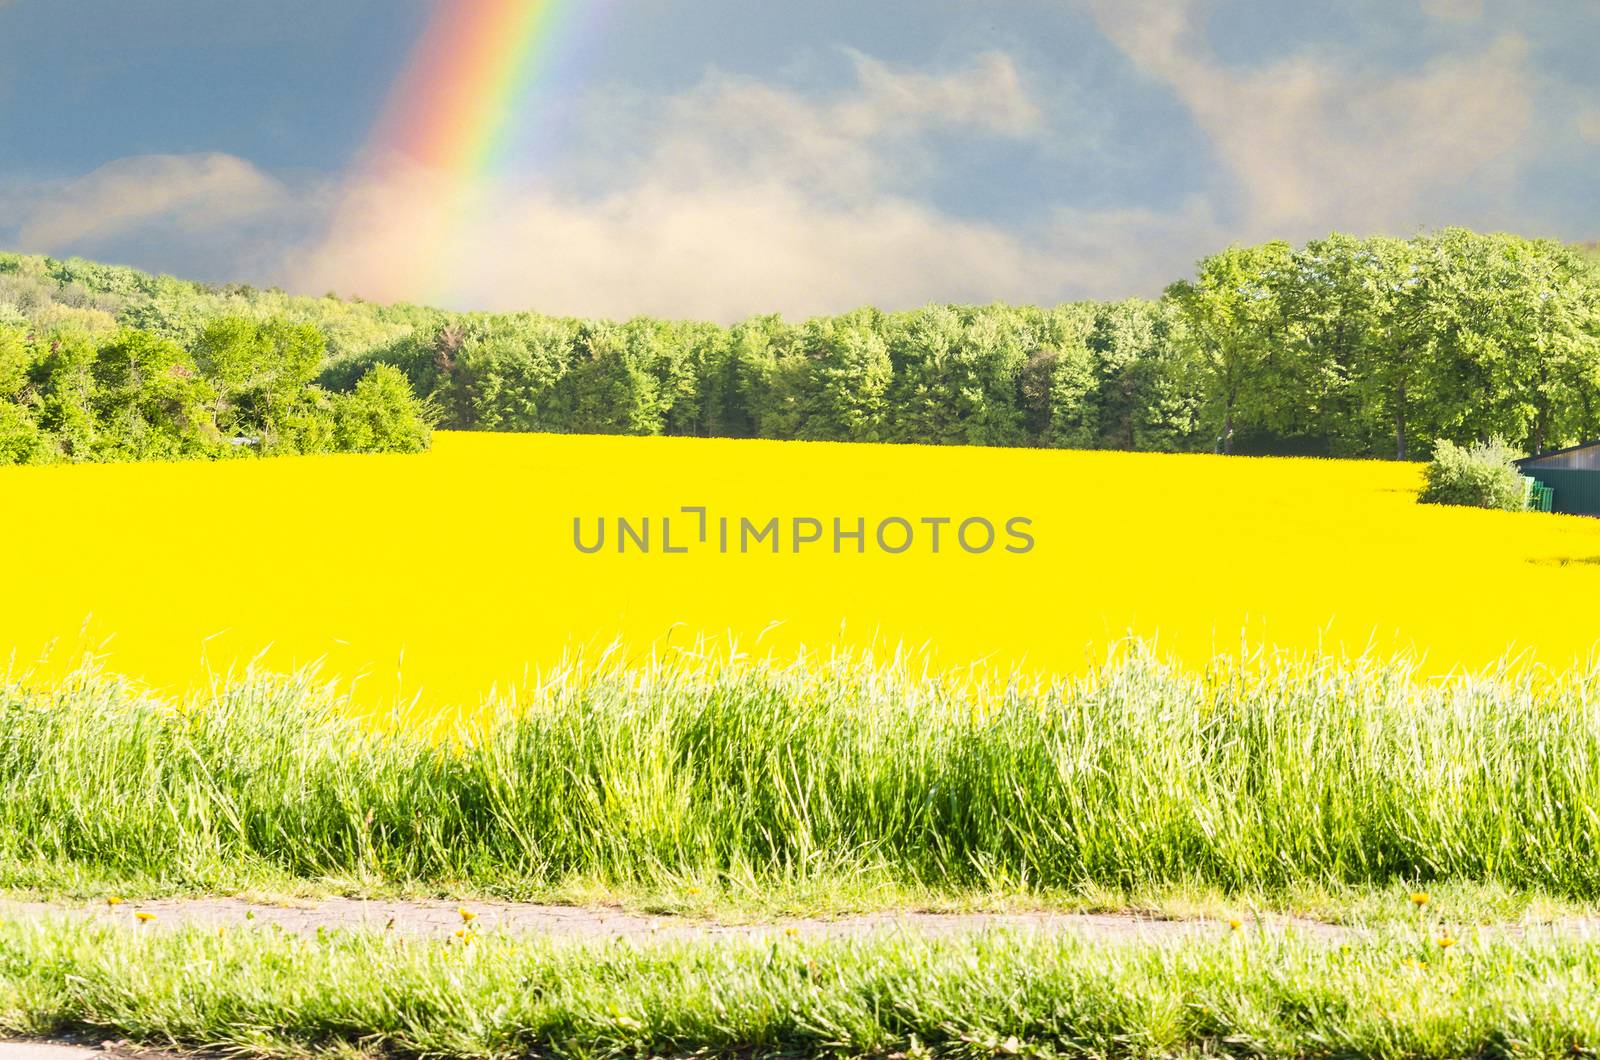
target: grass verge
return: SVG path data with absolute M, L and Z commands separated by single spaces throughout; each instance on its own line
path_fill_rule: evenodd
M 736 905 L 764 892 L 823 908 L 901 893 L 934 905 L 1022 896 L 1261 895 L 1281 904 L 1299 894 L 1355 895 L 1451 885 L 1586 903 L 1600 892 L 1600 670 L 1553 676 L 1504 672 L 1444 683 L 1418 681 L 1403 664 L 1324 660 L 1219 662 L 1202 673 L 1175 669 L 1136 645 L 1091 677 L 1047 682 L 978 673 L 933 674 L 851 659 L 786 667 L 659 662 L 636 669 L 561 670 L 444 735 L 360 722 L 337 696 L 306 679 L 254 679 L 181 704 L 158 700 L 112 678 L 88 673 L 50 688 L 0 687 L 0 886 L 55 892 L 130 885 L 162 893 L 324 885 L 535 897 L 602 889 L 658 902 L 699 894 Z
M 621 1057 L 702 1054 L 872 1056 L 1165 1056 L 1189 1054 L 1407 1057 L 1576 1056 L 1600 1046 L 1600 945 L 1563 940 L 1460 940 L 1445 948 L 1431 933 L 1395 932 L 1343 946 L 1286 935 L 1222 930 L 1214 939 L 1165 945 L 998 933 L 958 939 L 895 937 L 853 941 L 563 944 L 494 937 L 438 943 L 334 932 L 308 940 L 265 931 L 171 933 L 49 923 L 0 925 L 0 1029 L 12 1035 L 122 1037 L 144 1044 L 282 1053 L 329 1052 L 400 1055 Z

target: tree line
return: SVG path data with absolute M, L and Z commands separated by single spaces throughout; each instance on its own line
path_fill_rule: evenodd
M 429 438 L 428 412 L 397 368 L 376 363 L 343 393 L 331 393 L 313 384 L 324 359 L 325 339 L 313 325 L 226 317 L 207 324 L 189 349 L 155 332 L 126 328 L 98 340 L 81 329 L 59 328 L 44 333 L 0 326 L 0 464 L 207 458 L 244 454 L 410 451 L 426 448 Z
M 1153 299 L 1068 303 L 1052 307 L 933 305 L 897 313 L 868 308 L 799 322 L 763 315 L 731 325 L 657 319 L 585 320 L 530 313 L 463 313 L 185 283 L 109 266 L 0 255 L 0 317 L 53 315 L 81 328 L 105 317 L 193 347 L 219 315 L 315 325 L 325 338 L 315 382 L 326 394 L 344 393 L 378 364 L 401 371 L 441 425 L 453 429 L 732 436 L 792 439 L 1422 458 L 1439 439 L 1465 444 L 1497 437 L 1532 453 L 1600 435 L 1600 262 L 1587 247 L 1453 228 L 1405 239 L 1334 234 L 1296 248 L 1283 241 L 1228 248 L 1199 262 L 1195 275 Z
M 624 322 L 570 320 L 522 314 L 464 319 L 328 367 L 320 378 L 337 390 L 376 362 L 396 365 L 433 401 L 441 424 L 455 429 L 687 435 L 934 444 L 1092 446 L 1170 450 L 1196 447 L 1202 409 L 1188 389 L 1173 333 L 1182 323 L 1170 304 L 1131 301 L 1104 305 L 1072 304 L 1051 308 L 935 306 L 894 314 L 868 309 L 791 324 L 776 316 L 757 317 L 730 327 L 640 318 Z
M 1275 453 L 1419 458 L 1440 439 L 1463 443 L 1501 436 L 1531 453 L 1600 435 L 1600 267 L 1578 249 L 1556 242 L 1451 229 L 1410 239 L 1332 235 L 1295 248 L 1284 242 L 1230 248 L 1201 261 L 1194 278 L 1174 284 L 1158 299 L 1038 307 L 937 305 L 895 313 L 866 309 L 799 322 L 760 316 L 726 328 L 697 322 L 573 320 L 526 314 L 460 316 L 328 366 L 323 378 L 336 386 L 375 361 L 394 364 L 437 404 L 443 425 L 460 429 L 699 435 L 853 441 Z

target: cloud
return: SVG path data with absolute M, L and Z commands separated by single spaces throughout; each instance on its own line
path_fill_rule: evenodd
M 377 298 L 438 298 L 454 304 L 613 316 L 643 313 L 729 320 L 755 312 L 822 313 L 867 303 L 899 307 L 932 300 L 1059 299 L 1069 294 L 1072 270 L 1049 250 L 1049 233 L 1031 241 L 999 226 L 952 217 L 915 195 L 921 141 L 933 131 L 1019 139 L 1038 133 L 1042 119 L 1010 58 L 989 52 L 947 75 L 902 70 L 853 54 L 854 85 L 828 98 L 814 99 L 749 78 L 719 74 L 637 116 L 623 108 L 595 120 L 643 148 L 622 159 L 614 149 L 587 163 L 587 172 L 607 169 L 606 190 L 563 190 L 558 183 L 488 187 L 467 199 L 455 194 L 447 177 L 391 163 L 360 173 L 348 186 L 328 238 L 296 260 L 289 275 L 295 288 L 349 291 Z
M 833 94 L 814 98 L 751 78 L 712 73 L 691 89 L 646 106 L 608 100 L 592 123 L 616 134 L 573 164 L 584 178 L 486 184 L 466 192 L 450 177 L 386 159 L 358 169 L 336 186 L 286 183 L 226 154 L 130 158 L 26 197 L 20 241 L 33 250 L 97 254 L 206 278 L 271 283 L 314 295 L 328 290 L 379 300 L 407 299 L 462 307 L 620 317 L 641 314 L 731 321 L 761 311 L 803 316 L 873 304 L 892 309 L 935 301 L 1058 301 L 1154 292 L 1225 237 L 1209 206 L 1198 196 L 1169 211 L 1132 208 L 1047 210 L 1026 227 L 1012 227 L 953 215 L 926 200 L 922 180 L 933 168 L 932 135 L 1026 141 L 1045 135 L 1043 118 L 1011 58 L 990 52 L 944 74 L 904 69 L 852 54 L 853 81 Z
M 427 275 L 442 283 L 448 301 L 501 309 L 536 307 L 571 314 L 693 316 L 724 320 L 776 309 L 800 315 L 838 310 L 859 304 L 906 305 L 931 299 L 989 299 L 1004 291 L 1046 298 L 1056 293 L 1017 238 L 992 226 L 958 221 L 909 200 L 889 197 L 825 206 L 797 187 L 780 182 L 728 183 L 694 192 L 648 180 L 600 200 L 569 200 L 536 190 L 503 193 L 480 205 L 478 224 L 457 238 Z M 414 212 L 415 186 L 369 191 L 366 239 L 337 238 L 318 250 L 301 276 L 300 286 L 348 288 L 364 276 L 379 284 L 418 278 L 395 274 L 391 266 L 416 254 L 400 221 Z
M 947 131 L 1020 139 L 1040 131 L 1041 113 L 1026 91 L 1013 61 L 1003 53 L 989 52 L 978 56 L 968 67 L 942 76 L 896 69 L 865 55 L 850 52 L 856 84 L 830 99 L 817 100 L 751 78 L 712 73 L 697 87 L 669 100 L 633 131 L 648 137 L 652 147 L 643 163 L 655 176 L 693 185 L 727 178 L 730 171 L 761 178 L 780 173 L 784 180 L 845 193 L 863 193 L 909 176 L 907 153 L 928 133 Z M 610 123 L 616 116 L 601 113 L 590 119 Z
M 1184 267 L 1222 242 L 1222 231 L 1198 198 L 1179 211 L 1062 209 L 1041 220 L 1038 232 L 1029 238 L 995 225 L 963 220 L 901 196 L 873 196 L 849 203 L 823 202 L 801 188 L 775 181 L 726 183 L 693 191 L 654 181 L 639 182 L 600 200 L 572 199 L 533 189 L 490 193 L 471 208 L 480 220 L 450 241 L 422 240 L 435 257 L 417 271 L 417 205 L 438 197 L 417 174 L 363 187 L 361 216 L 303 261 L 291 285 L 299 289 L 352 291 L 376 297 L 435 284 L 446 303 L 502 310 L 534 308 L 576 315 L 702 317 L 724 322 L 775 309 L 799 317 L 869 304 L 892 308 L 937 301 L 1025 301 L 1049 303 L 1081 297 L 1116 297 L 1157 291 L 1172 276 L 1176 254 Z
M 1156 293 L 1201 256 L 1233 241 L 1311 236 L 1333 228 L 1404 233 L 1430 223 L 1482 220 L 1505 205 L 1534 121 L 1527 46 L 1509 35 L 1400 73 L 1375 70 L 1347 56 L 1304 53 L 1256 67 L 1233 67 L 1208 50 L 1201 30 L 1202 0 L 1076 0 L 1143 75 L 1167 86 L 1211 144 L 1230 184 L 1222 195 L 1195 188 L 1170 207 L 1069 205 L 1073 188 L 1063 187 L 1059 207 L 1007 224 L 958 215 L 928 193 L 943 150 L 1006 141 L 1014 150 L 1071 133 L 1049 125 L 1024 73 L 1006 53 L 986 52 L 943 72 L 909 69 L 850 52 L 850 78 L 822 96 L 717 71 L 675 96 L 599 96 L 582 124 L 594 134 L 576 155 L 540 177 L 463 187 L 451 176 L 377 158 L 335 181 L 286 181 L 228 155 L 149 156 L 117 161 L 77 180 L 18 196 L 0 187 L 0 213 L 22 218 L 18 241 L 35 250 L 97 254 L 203 278 L 279 284 L 292 290 L 478 308 L 621 317 L 639 314 L 729 320 L 771 310 L 802 317 L 871 303 L 891 309 L 933 301 L 1054 301 Z M 1600 135 L 1600 119 L 1580 119 L 1579 133 Z
M 1516 160 L 1535 122 L 1534 85 L 1527 63 L 1529 47 L 1519 36 L 1504 35 L 1473 53 L 1444 55 L 1414 72 L 1397 73 L 1308 53 L 1246 70 L 1227 65 L 1210 52 L 1201 33 L 1202 7 L 1193 0 L 1076 0 L 1141 71 L 1167 85 L 1210 139 L 1240 191 L 1241 236 L 1306 234 L 1331 227 L 1393 230 L 1414 228 L 1464 200 L 1508 200 Z M 1467 5 L 1435 0 L 1433 7 L 1457 9 Z
M 242 159 L 223 154 L 135 156 L 111 162 L 82 177 L 34 194 L 32 203 L 22 207 L 17 240 L 22 249 L 57 252 L 74 248 L 90 248 L 155 225 L 190 234 L 209 234 L 287 209 L 293 202 L 287 187 Z

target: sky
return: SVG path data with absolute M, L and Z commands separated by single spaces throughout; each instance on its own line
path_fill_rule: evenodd
M 871 304 L 896 309 L 936 301 L 1037 302 L 1153 295 L 1225 245 L 1344 232 L 1405 235 L 1453 224 L 1588 242 L 1600 232 L 1600 0 L 693 0 L 557 0 L 565 15 L 543 39 L 523 85 L 492 111 L 498 151 L 470 173 L 442 171 L 392 150 L 378 130 L 414 120 L 397 88 L 432 26 L 493 0 L 0 0 L 0 248 L 118 262 L 190 278 L 468 308 L 622 317 L 638 314 L 730 320 L 767 311 L 799 317 Z

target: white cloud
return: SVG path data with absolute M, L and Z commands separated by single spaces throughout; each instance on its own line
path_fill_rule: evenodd
M 898 70 L 869 57 L 852 52 L 856 84 L 830 99 L 817 100 L 752 78 L 712 73 L 697 87 L 670 100 L 632 129 L 652 145 L 642 163 L 653 177 L 698 186 L 739 174 L 760 179 L 779 175 L 783 180 L 846 194 L 864 194 L 909 177 L 907 152 L 914 160 L 916 143 L 929 132 L 951 130 L 1009 138 L 1025 137 L 1040 131 L 1041 117 L 1009 56 L 989 51 L 964 69 L 944 75 Z M 612 122 L 614 114 L 592 114 L 591 121 Z
M 343 224 L 298 269 L 292 286 L 314 292 L 331 288 L 380 298 L 420 289 L 428 300 L 499 310 L 530 308 L 577 315 L 701 317 L 725 322 L 774 309 L 795 317 L 838 311 L 867 304 L 893 309 L 932 301 L 1053 303 L 1074 298 L 1152 294 L 1226 239 L 1202 200 L 1193 198 L 1176 211 L 1060 209 L 1041 219 L 1037 234 L 1026 238 L 999 226 L 962 220 L 905 197 L 870 194 L 848 202 L 830 200 L 783 181 L 740 179 L 692 190 L 668 181 L 639 180 L 601 199 L 570 198 L 535 189 L 499 190 L 460 207 L 478 219 L 466 230 L 444 240 L 418 226 L 419 204 L 440 202 L 444 192 L 417 173 L 364 183 Z
M 1241 191 L 1242 239 L 1268 235 L 1300 236 L 1334 227 L 1407 230 L 1443 219 L 1432 215 L 1463 199 L 1506 201 L 1519 153 L 1534 124 L 1534 84 L 1527 63 L 1529 48 L 1521 38 L 1507 34 L 1472 54 L 1449 54 L 1412 73 L 1393 73 L 1306 54 L 1251 69 L 1234 69 L 1209 52 L 1199 28 L 1204 7 L 1193 0 L 1077 0 L 1107 35 L 1144 73 L 1168 85 L 1212 142 Z
M 774 310 L 798 317 L 870 304 L 891 308 L 937 301 L 1038 301 L 1157 292 L 1168 279 L 1221 239 L 1221 230 L 1198 198 L 1171 212 L 1132 209 L 1048 211 L 1026 230 L 957 217 L 924 201 L 918 187 L 930 132 L 1017 139 L 1041 135 L 1043 119 L 1011 59 L 991 52 L 950 73 L 907 71 L 855 54 L 853 84 L 818 99 L 748 78 L 717 74 L 640 114 L 624 104 L 609 113 L 631 151 L 607 142 L 577 171 L 607 170 L 607 180 L 481 186 L 466 194 L 448 177 L 387 161 L 353 172 L 340 188 L 286 186 L 240 159 L 219 154 L 125 159 L 30 198 L 21 241 L 34 250 L 92 252 L 101 247 L 136 247 L 135 258 L 187 273 L 182 261 L 206 262 L 211 277 L 280 284 L 291 289 L 494 309 L 528 309 L 582 315 L 703 317 L 723 321 Z
M 1032 268 L 1026 248 L 1011 235 L 990 226 L 960 222 L 905 199 L 888 197 L 825 206 L 803 191 L 781 182 L 723 184 L 697 192 L 647 180 L 600 200 L 567 200 L 535 190 L 504 193 L 483 204 L 478 224 L 457 238 L 441 260 L 418 275 L 405 266 L 397 276 L 392 264 L 414 260 L 417 250 L 400 221 L 414 212 L 413 188 L 373 192 L 364 238 L 335 237 L 310 260 L 300 286 L 347 288 L 359 276 L 380 284 L 437 282 L 447 301 L 503 309 L 535 307 L 572 314 L 694 316 L 723 320 L 778 308 L 794 315 L 833 311 L 860 304 L 905 305 L 931 299 L 989 299 L 1007 291 L 1046 299 L 1053 295 L 1046 273 Z
M 291 195 L 281 183 L 240 158 L 223 154 L 133 156 L 115 161 L 39 195 L 22 213 L 17 243 L 27 250 L 57 251 L 101 243 L 154 224 L 191 232 L 211 232 L 290 207 Z
M 853 56 L 856 84 L 831 98 L 816 100 L 748 78 L 715 74 L 628 127 L 647 144 L 628 162 L 612 161 L 606 191 L 564 192 L 547 185 L 485 188 L 470 199 L 454 198 L 444 177 L 390 164 L 352 180 L 327 239 L 295 262 L 293 286 L 311 290 L 331 288 L 382 298 L 442 299 L 453 304 L 615 316 L 643 313 L 728 319 L 777 309 L 795 315 L 834 311 L 866 303 L 898 307 L 932 300 L 1057 299 L 1070 295 L 1074 269 L 1051 253 L 1048 237 L 1030 242 L 998 226 L 951 217 L 910 194 L 920 137 L 943 128 L 1014 139 L 1037 133 L 1041 118 L 1009 57 L 992 52 L 944 76 L 898 70 L 864 56 Z
M 1398 76 L 1311 54 L 1245 70 L 1229 66 L 1208 51 L 1198 30 L 1199 0 L 1076 0 L 1146 75 L 1168 85 L 1212 143 L 1240 194 L 1228 211 L 1197 190 L 1174 208 L 1060 208 L 1016 227 L 955 216 L 926 199 L 923 180 L 935 164 L 934 133 L 1021 140 L 1054 136 L 1012 59 L 992 52 L 942 74 L 905 69 L 853 54 L 853 81 L 821 98 L 746 77 L 713 72 L 688 92 L 649 102 L 614 100 L 589 117 L 607 135 L 550 180 L 480 186 L 464 193 L 451 178 L 386 161 L 354 171 L 336 187 L 287 185 L 227 155 L 152 156 L 117 161 L 80 179 L 23 198 L 19 242 L 36 250 L 89 252 L 108 244 L 137 248 L 136 261 L 212 278 L 278 283 L 291 289 L 484 308 L 611 316 L 643 314 L 723 320 L 774 310 L 800 316 L 871 304 L 892 308 L 932 301 L 1039 301 L 1154 293 L 1203 255 L 1233 240 L 1310 236 L 1332 228 L 1403 231 L 1460 217 L 1444 213 L 1455 196 L 1501 200 L 1531 125 L 1526 46 L 1512 36 Z

